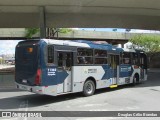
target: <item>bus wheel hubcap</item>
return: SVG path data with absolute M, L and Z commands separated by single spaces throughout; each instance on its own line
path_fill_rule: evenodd
M 93 90 L 93 86 L 92 83 L 88 83 L 86 87 L 86 92 L 89 94 L 91 94 Z

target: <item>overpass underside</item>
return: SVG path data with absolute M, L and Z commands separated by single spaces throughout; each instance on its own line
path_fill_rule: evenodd
M 155 16 L 135 15 L 125 15 L 115 14 L 117 15 L 111 14 L 92 14 L 68 13 L 47 13 L 45 14 L 46 22 L 45 20 L 46 27 L 61 28 L 68 28 L 66 27 L 73 28 L 130 28 L 134 29 L 138 28 L 143 29 L 158 30 L 160 29 L 159 20 L 160 22 L 160 18 L 159 16 Z M 39 27 L 41 21 L 39 21 L 43 19 L 42 17 L 41 19 L 38 13 L 0 13 L 1 18 L 0 21 L 0 27 L 3 28 L 22 28 L 35 27 Z
M 122 28 L 143 29 L 147 29 L 160 30 L 159 20 L 160 21 L 160 0 L 24 0 L 26 1 L 18 0 L 4 0 L 0 2 L 0 17 L 1 15 L 0 24 L 0 28 L 16 28 L 33 27 L 37 27 L 41 26 L 58 28 L 63 27 L 69 28 L 73 27 L 98 28 Z
M 1 15 L 0 24 L 0 28 L 21 28 L 36 27 L 41 28 L 41 35 L 40 33 L 41 38 L 46 37 L 45 28 L 73 28 L 124 28 L 137 29 L 141 29 L 160 30 L 159 20 L 160 22 L 160 0 L 24 0 L 26 1 L 18 0 L 12 0 L 12 2 L 9 0 L 5 0 L 0 2 L 0 17 Z

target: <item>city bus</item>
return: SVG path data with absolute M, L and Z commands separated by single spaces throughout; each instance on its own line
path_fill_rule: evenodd
M 71 93 L 82 92 L 86 96 L 90 96 L 94 94 L 96 89 L 105 88 L 109 87 L 112 88 L 127 84 L 136 84 L 147 80 L 147 58 L 146 54 L 142 51 L 137 51 L 133 49 L 127 49 L 115 47 L 110 44 L 100 44 L 93 42 L 85 40 L 59 40 L 44 39 L 40 40 L 33 40 L 23 41 L 19 42 L 16 47 L 15 58 L 15 83 L 17 88 L 22 90 L 26 90 L 34 93 L 54 96 Z

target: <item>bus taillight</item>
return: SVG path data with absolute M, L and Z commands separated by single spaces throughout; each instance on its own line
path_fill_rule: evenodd
M 40 85 L 41 77 L 41 69 L 38 69 L 36 74 L 35 83 L 36 85 Z

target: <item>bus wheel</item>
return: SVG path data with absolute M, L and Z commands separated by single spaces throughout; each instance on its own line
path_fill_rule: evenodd
M 139 82 L 139 78 L 138 74 L 135 74 L 133 78 L 133 83 L 131 84 L 135 85 Z
M 94 94 L 95 90 L 95 85 L 93 81 L 91 80 L 87 80 L 84 84 L 83 88 L 83 92 L 84 96 L 90 96 Z

